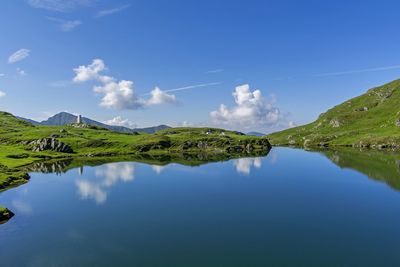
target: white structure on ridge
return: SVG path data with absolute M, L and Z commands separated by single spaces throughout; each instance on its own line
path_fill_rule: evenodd
M 82 123 L 82 117 L 83 116 L 79 115 L 77 117 L 77 122 L 75 123 L 80 124 Z

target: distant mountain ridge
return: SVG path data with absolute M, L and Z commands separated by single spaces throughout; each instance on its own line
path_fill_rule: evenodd
M 254 131 L 246 133 L 246 135 L 255 136 L 265 136 L 266 134 L 259 132 Z
M 160 125 L 152 127 L 138 128 L 133 129 L 123 126 L 110 125 L 103 123 L 84 117 L 82 117 L 82 123 L 97 126 L 108 129 L 112 131 L 124 133 L 132 133 L 136 132 L 149 133 L 154 133 L 161 130 L 166 129 L 171 127 L 164 125 Z M 74 123 L 77 121 L 77 116 L 67 112 L 60 112 L 51 117 L 46 120 L 39 122 L 30 119 L 19 117 L 18 118 L 25 121 L 36 125 L 57 126 L 61 126 Z

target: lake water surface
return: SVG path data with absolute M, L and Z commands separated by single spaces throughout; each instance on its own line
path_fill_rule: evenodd
M 8 222 L 0 226 L 0 265 L 5 267 L 18 266 L 169 266 L 173 267 L 240 266 L 400 266 L 400 155 L 376 152 L 340 151 L 309 152 L 302 150 L 285 148 L 274 148 L 266 157 L 246 158 L 210 163 L 195 167 L 186 166 L 173 163 L 162 166 L 131 162 L 108 163 L 93 167 L 74 168 L 62 173 L 31 173 L 32 177 L 28 184 L 0 193 L 0 203 L 13 211 L 16 215 Z

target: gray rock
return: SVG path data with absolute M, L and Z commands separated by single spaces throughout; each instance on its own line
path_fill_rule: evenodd
M 338 120 L 334 119 L 332 119 L 329 123 L 331 126 L 335 128 L 340 127 L 340 122 Z
M 50 150 L 63 153 L 73 153 L 73 149 L 65 143 L 61 142 L 54 138 L 43 138 L 31 142 L 28 144 L 32 146 L 32 151 L 38 152 L 39 151 Z

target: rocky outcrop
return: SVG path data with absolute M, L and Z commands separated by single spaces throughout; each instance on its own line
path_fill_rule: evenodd
M 0 206 L 0 224 L 5 222 L 12 218 L 14 215 L 15 214 L 6 208 L 1 208 Z
M 43 138 L 31 142 L 28 144 L 32 146 L 32 151 L 39 151 L 50 150 L 63 153 L 73 153 L 73 149 L 68 145 L 54 138 Z
M 334 119 L 333 119 L 328 123 L 334 128 L 340 127 L 340 122 L 338 120 Z

